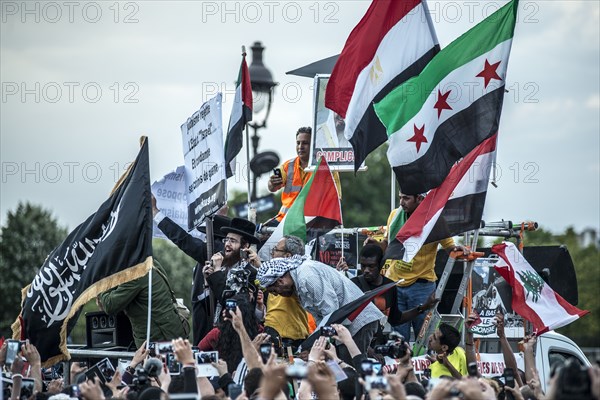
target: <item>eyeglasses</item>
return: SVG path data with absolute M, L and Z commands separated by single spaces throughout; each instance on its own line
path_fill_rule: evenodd
M 279 249 L 275 247 L 271 249 L 271 253 L 272 255 L 276 253 L 277 252 L 282 253 L 286 253 L 287 251 L 285 249 L 281 250 L 283 249 Z
M 225 245 L 228 242 L 235 245 L 236 244 L 241 242 L 239 240 L 228 237 L 226 237 L 222 239 L 222 241 Z

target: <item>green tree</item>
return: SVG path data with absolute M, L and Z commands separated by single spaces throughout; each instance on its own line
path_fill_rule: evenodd
M 351 172 L 341 173 L 342 199 L 342 214 L 345 227 L 362 227 L 386 225 L 390 210 L 390 183 L 392 170 L 386 157 L 387 143 L 370 154 L 366 161 L 367 171 L 355 174 Z
M 177 298 L 182 298 L 187 307 L 191 310 L 191 287 L 193 279 L 193 269 L 196 264 L 196 262 L 168 240 L 160 239 L 153 239 L 153 257 L 163 266 L 168 277 L 171 287 Z
M 8 211 L 5 223 L 0 229 L 0 286 L 1 299 L 0 304 L 0 334 L 6 337 L 13 336 L 9 326 L 15 321 L 20 311 L 21 295 L 21 289 L 30 284 L 49 253 L 64 240 L 68 232 L 64 227 L 59 226 L 58 222 L 52 215 L 50 211 L 44 209 L 40 206 L 27 203 L 19 203 L 15 211 Z

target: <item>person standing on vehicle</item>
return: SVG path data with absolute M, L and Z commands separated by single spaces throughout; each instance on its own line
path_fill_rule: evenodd
M 459 250 L 463 247 L 456 246 L 452 238 L 449 238 L 423 245 L 419 251 L 409 263 L 402 260 L 387 259 L 385 263 L 386 271 L 385 276 L 394 281 L 405 279 L 397 286 L 398 302 L 398 309 L 403 310 L 419 309 L 420 315 L 408 322 L 393 327 L 398 332 L 408 341 L 411 336 L 411 324 L 416 338 L 420 331 L 425 318 L 425 310 L 423 306 L 432 292 L 435 291 L 437 277 L 434 270 L 437 251 L 439 244 L 448 252 Z M 365 244 L 372 243 L 379 244 L 385 252 L 389 240 L 393 240 L 398 232 L 425 197 L 423 194 L 411 195 L 400 193 L 400 207 L 392 211 L 388 219 L 386 232 L 384 238 L 381 242 L 371 237 L 366 239 Z

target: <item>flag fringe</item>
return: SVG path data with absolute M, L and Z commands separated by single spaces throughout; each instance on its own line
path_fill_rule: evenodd
M 77 312 L 86 303 L 100 294 L 109 290 L 119 285 L 145 276 L 153 266 L 153 257 L 149 256 L 143 262 L 100 280 L 85 290 L 77 299 L 73 304 L 69 313 L 63 322 L 60 333 L 61 341 L 60 354 L 50 358 L 42 363 L 42 367 L 50 367 L 58 362 L 70 359 L 70 355 L 66 343 L 66 338 L 68 322 Z M 13 339 L 21 340 L 21 331 L 20 314 L 11 326 L 13 333 Z M 22 299 L 22 305 L 30 285 L 28 285 L 21 291 Z

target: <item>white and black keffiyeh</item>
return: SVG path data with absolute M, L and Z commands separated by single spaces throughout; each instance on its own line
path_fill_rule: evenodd
M 289 271 L 297 268 L 306 260 L 311 258 L 306 255 L 295 255 L 285 258 L 274 258 L 262 264 L 257 273 L 257 278 L 262 288 L 266 288 L 272 285 L 276 280 L 284 275 Z

